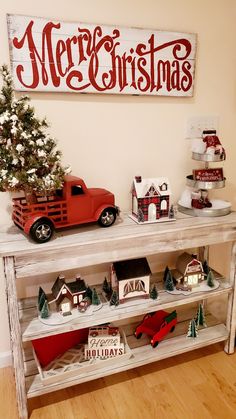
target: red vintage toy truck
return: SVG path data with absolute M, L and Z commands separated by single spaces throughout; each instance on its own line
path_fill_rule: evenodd
M 163 310 L 160 310 L 152 314 L 146 314 L 141 324 L 137 326 L 135 331 L 135 335 L 137 339 L 141 338 L 143 332 L 144 333 L 152 337 L 151 342 L 152 347 L 155 348 L 158 344 L 165 336 L 168 332 L 173 332 L 177 323 L 177 315 L 176 311 L 169 313 Z
M 52 236 L 54 229 L 58 229 L 97 221 L 101 226 L 106 227 L 111 226 L 115 221 L 119 211 L 115 204 L 115 199 L 113 194 L 105 189 L 97 188 L 87 188 L 83 180 L 74 176 L 69 175 L 65 177 L 63 189 L 57 190 L 54 196 L 50 196 L 45 198 L 38 198 L 37 204 L 27 204 L 26 198 L 13 198 L 13 222 L 34 240 L 39 243 L 43 243 L 49 241 Z

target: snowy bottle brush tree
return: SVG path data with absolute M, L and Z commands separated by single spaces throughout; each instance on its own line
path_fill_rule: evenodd
M 23 96 L 18 99 L 14 96 L 12 79 L 9 73 L 8 67 L 4 65 L 0 69 L 3 80 L 3 84 L 0 99 L 0 191 L 25 191 L 26 199 L 30 202 L 36 202 L 36 194 L 45 195 L 52 194 L 55 189 L 61 188 L 63 183 L 64 175 L 70 171 L 69 168 L 63 168 L 61 164 L 61 152 L 55 149 L 56 145 L 55 140 L 48 135 L 46 131 L 48 127 L 46 119 L 41 120 L 36 117 L 33 108 L 29 103 L 30 99 L 26 96 Z

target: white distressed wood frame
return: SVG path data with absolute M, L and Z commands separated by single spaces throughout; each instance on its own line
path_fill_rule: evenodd
M 24 369 L 23 352 L 23 348 L 21 336 L 21 330 L 19 316 L 17 295 L 16 286 L 16 282 L 14 264 L 14 257 L 11 256 L 4 258 L 4 265 L 6 284 L 6 291 L 8 307 L 9 322 L 10 328 L 10 334 L 11 346 L 13 358 L 13 362 L 15 374 L 16 392 L 18 405 L 19 419 L 27 419 L 28 417 L 27 398 L 26 393 L 25 378 Z
M 7 18 L 11 61 L 15 89 L 22 91 L 40 91 L 125 94 L 141 95 L 182 96 L 193 96 L 196 47 L 196 34 L 162 31 L 147 29 L 130 28 L 82 23 L 62 22 L 57 19 L 50 19 L 28 16 L 9 14 Z
M 20 419 L 28 419 L 27 399 L 87 381 L 102 377 L 202 347 L 221 341 L 226 341 L 225 351 L 231 354 L 234 350 L 236 319 L 236 294 L 235 290 L 236 274 L 236 212 L 220 218 L 191 217 L 179 215 L 180 219 L 174 223 L 147 225 L 139 226 L 124 214 L 121 220 L 109 229 L 104 229 L 94 226 L 73 229 L 70 234 L 57 234 L 51 242 L 41 245 L 30 242 L 17 228 L 12 227 L 11 233 L 0 233 L 0 255 L 4 261 L 11 341 L 14 363 L 19 414 Z M 225 294 L 229 294 L 226 324 L 208 323 L 208 328 L 202 330 L 198 339 L 194 340 L 187 339 L 183 328 L 179 335 L 164 341 L 156 351 L 148 345 L 144 347 L 138 347 L 133 350 L 133 356 L 129 359 L 98 371 L 91 372 L 80 376 L 48 385 L 43 385 L 35 369 L 36 365 L 29 353 L 28 340 L 56 334 L 60 331 L 53 325 L 50 330 L 35 319 L 35 301 L 33 307 L 28 299 L 19 305 L 18 311 L 16 285 L 17 279 L 29 278 L 37 273 L 58 272 L 69 270 L 76 267 L 88 266 L 117 260 L 128 259 L 210 245 L 211 244 L 232 242 L 231 267 L 229 282 L 222 280 L 219 287 L 206 295 L 205 293 L 178 297 L 162 292 L 155 304 L 157 309 L 170 309 L 178 306 L 178 311 L 192 303 L 197 304 L 203 299 L 212 299 Z M 105 320 L 101 309 L 96 318 L 85 319 L 84 325 L 90 326 L 109 321 L 122 322 L 128 326 L 134 316 L 143 316 L 145 313 L 156 310 L 149 307 L 139 305 L 135 307 L 125 306 L 113 311 L 106 312 Z M 79 328 L 83 325 L 74 323 L 69 325 L 64 325 L 60 332 Z M 201 254 L 205 249 L 200 249 Z

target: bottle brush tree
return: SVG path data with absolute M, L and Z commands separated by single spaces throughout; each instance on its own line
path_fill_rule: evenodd
M 40 313 L 44 305 L 45 301 L 47 301 L 47 297 L 43 289 L 41 288 L 43 287 L 39 287 L 38 298 L 38 309 Z
M 204 309 L 202 304 L 200 302 L 197 313 L 196 320 L 195 319 L 197 327 L 202 326 L 207 327 L 207 326 L 205 318 Z
M 167 266 L 166 266 L 163 276 L 163 282 L 165 283 L 167 275 L 168 275 L 169 271 L 169 267 Z
M 99 297 L 95 288 L 93 288 L 92 293 L 92 303 L 93 305 L 97 305 L 101 304 L 100 298 Z
M 170 269 L 167 273 L 165 283 L 164 285 L 166 290 L 169 291 L 174 291 L 174 283 L 172 275 Z
M 46 318 L 50 317 L 49 316 L 49 309 L 48 302 L 49 301 L 45 300 L 41 311 L 40 313 L 40 317 L 45 319 Z
M 105 278 L 103 282 L 102 288 L 105 294 L 107 295 L 111 295 L 112 290 L 111 288 L 110 281 L 109 283 L 106 277 Z
M 150 298 L 154 300 L 158 298 L 158 291 L 156 286 L 155 283 L 151 289 L 150 294 Z
M 202 263 L 204 273 L 205 273 L 207 276 L 210 270 L 207 260 L 204 260 L 203 265 Z
M 214 283 L 214 276 L 211 270 L 209 270 L 209 273 L 208 273 L 206 281 L 207 281 L 207 285 L 211 288 L 213 288 L 215 284 Z
M 187 337 L 196 338 L 198 335 L 198 329 L 196 323 L 194 319 L 192 319 L 189 324 L 188 333 L 187 332 Z
M 119 300 L 118 295 L 116 290 L 113 290 L 110 301 L 110 306 L 114 305 L 115 306 L 119 305 Z
M 36 202 L 36 194 L 45 195 L 51 194 L 57 189 L 61 188 L 63 184 L 64 175 L 71 170 L 68 168 L 63 168 L 61 164 L 61 152 L 56 149 L 56 141 L 50 136 L 47 133 L 48 124 L 46 120 L 37 118 L 28 96 L 23 96 L 17 99 L 14 93 L 12 78 L 6 65 L 3 65 L 0 69 L 3 81 L 3 84 L 0 95 L 0 191 L 24 191 L 27 199 L 28 203 Z

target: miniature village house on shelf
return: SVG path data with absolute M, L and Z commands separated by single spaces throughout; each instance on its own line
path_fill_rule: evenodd
M 135 221 L 140 222 L 154 222 L 164 217 L 168 217 L 169 212 L 170 200 L 170 193 L 171 195 L 169 180 L 163 177 L 157 178 L 147 178 L 145 179 L 140 176 L 135 176 L 132 186 L 132 217 Z
M 177 259 L 176 268 L 180 276 L 175 279 L 177 280 L 176 289 L 183 289 L 190 290 L 194 287 L 198 287 L 205 278 L 205 276 L 202 264 L 196 257 L 195 255 L 191 255 L 186 252 L 182 253 Z
M 151 271 L 148 262 L 146 258 L 139 258 L 141 259 L 136 259 L 116 262 L 111 265 L 111 285 L 113 290 L 116 289 L 118 293 L 119 303 L 123 303 L 131 299 L 144 298 L 149 298 L 150 281 Z
M 81 279 L 79 275 L 76 276 L 76 280 L 72 282 L 66 283 L 64 275 L 59 275 L 54 284 L 52 290 L 53 300 L 50 301 L 50 304 L 54 302 L 56 303 L 57 310 L 61 312 L 63 316 L 70 315 L 71 313 L 71 309 L 79 306 L 85 296 L 86 292 L 86 287 L 85 283 L 83 279 Z

